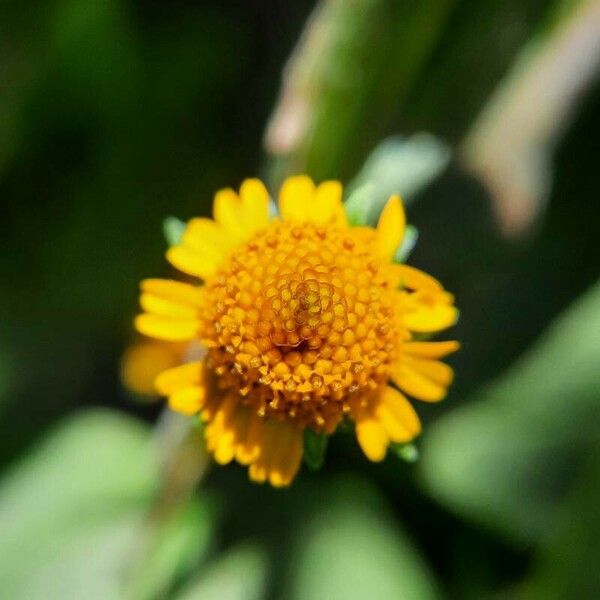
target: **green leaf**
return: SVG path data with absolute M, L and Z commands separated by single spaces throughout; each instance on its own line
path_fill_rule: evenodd
M 3 406 L 7 398 L 13 384 L 13 380 L 16 369 L 14 363 L 13 358 L 6 348 L 0 346 L 0 413 L 2 412 Z
M 366 155 L 410 96 L 413 87 L 437 44 L 444 26 L 451 13 L 453 1 L 391 2 L 384 0 L 365 0 L 360 2 L 324 2 L 318 3 L 302 34 L 287 67 L 279 100 L 266 132 L 265 145 L 268 152 L 284 164 L 279 166 L 277 176 L 305 171 L 319 181 L 330 178 L 346 178 L 363 162 Z
M 598 63 L 590 60 L 590 44 L 595 43 L 590 36 L 590 22 L 597 16 L 595 3 L 578 0 L 558 0 L 551 5 L 548 17 L 521 50 L 474 123 L 463 144 L 462 159 L 468 171 L 476 176 L 490 193 L 499 222 L 506 235 L 522 234 L 536 219 L 545 207 L 551 190 L 554 169 L 553 158 L 554 150 L 576 114 L 575 107 L 585 93 L 589 93 L 595 83 Z M 553 101 L 546 102 L 551 88 Z M 515 123 L 519 123 L 518 135 L 515 135 Z
M 147 427 L 135 419 L 104 410 L 82 413 L 57 427 L 28 458 L 14 468 L 0 484 L 0 526 L 2 533 L 0 548 L 0 597 L 27 600 L 58 598 L 124 598 L 134 600 L 148 600 L 168 594 L 173 583 L 198 563 L 208 548 L 212 536 L 215 508 L 209 497 L 187 500 L 168 516 L 150 513 L 158 488 L 156 446 L 152 444 Z
M 376 188 L 373 183 L 367 183 L 353 189 L 345 202 L 345 209 L 350 225 L 354 226 L 358 226 L 367 224 L 369 220 L 369 215 L 371 211 L 371 206 Z
M 72 418 L 60 425 L 24 460 L 13 468 L 0 485 L 0 529 L 3 533 L 0 548 L 0 597 L 18 599 L 76 598 L 80 597 L 104 599 L 119 596 L 122 575 L 143 518 L 144 508 L 156 490 L 155 466 L 146 426 L 134 419 L 106 411 L 91 411 Z
M 393 516 L 377 491 L 363 479 L 337 479 L 325 485 L 321 484 L 317 493 L 311 495 L 315 501 L 307 511 L 310 516 L 299 530 L 297 546 L 291 558 L 293 569 L 290 575 L 289 592 L 283 596 L 292 600 L 311 598 L 334 600 L 362 600 L 366 598 L 401 598 L 405 600 L 426 600 L 438 597 L 431 574 L 417 552 L 414 544 L 398 526 Z
M 393 443 L 390 447 L 393 453 L 401 459 L 409 463 L 414 463 L 418 461 L 419 457 L 419 451 L 417 447 L 412 443 L 404 444 L 397 444 Z
M 600 587 L 600 571 L 597 567 L 600 563 L 600 516 L 598 509 L 600 502 L 600 444 L 597 443 L 579 470 L 574 488 L 559 511 L 547 538 L 542 541 L 541 548 L 534 560 L 533 571 L 517 589 L 514 597 L 520 600 L 561 600 L 565 598 L 595 598 Z
M 421 466 L 425 484 L 438 499 L 472 520 L 478 520 L 522 542 L 537 540 L 553 527 L 555 512 L 567 492 L 573 472 L 588 452 L 590 443 L 600 435 L 600 422 L 597 418 L 597 407 L 600 400 L 600 353 L 598 349 L 598 332 L 600 328 L 600 282 L 570 308 L 506 375 L 477 395 L 463 407 L 450 413 L 426 431 L 422 446 L 423 456 Z
M 216 506 L 205 497 L 200 500 L 193 498 L 181 507 L 161 526 L 152 530 L 147 551 L 143 553 L 140 560 L 132 574 L 124 598 L 135 600 L 148 600 L 168 594 L 170 587 L 173 582 L 189 572 L 198 564 L 205 555 L 212 539 L 215 518 Z
M 396 252 L 394 259 L 395 263 L 405 263 L 410 254 L 416 245 L 419 235 L 418 230 L 415 226 L 408 224 L 406 227 L 404 237 L 400 246 Z
M 279 217 L 279 211 L 277 203 L 270 196 L 269 200 L 268 209 L 269 215 L 269 219 L 273 220 Z
M 429 134 L 421 133 L 408 138 L 397 136 L 383 141 L 373 151 L 365 162 L 361 170 L 348 186 L 349 194 L 345 204 L 349 220 L 352 225 L 375 225 L 384 206 L 391 195 L 400 194 L 404 201 L 409 201 L 443 172 L 447 166 L 450 159 L 450 151 L 441 141 Z
M 308 467 L 313 470 L 318 470 L 323 467 L 328 441 L 328 436 L 324 434 L 317 434 L 311 428 L 306 428 L 304 435 L 304 460 Z
M 267 577 L 267 562 L 266 557 L 262 549 L 256 546 L 245 545 L 236 547 L 203 570 L 197 579 L 187 586 L 181 594 L 177 596 L 177 600 L 260 600 L 265 597 L 265 593 Z
M 175 217 L 170 216 L 164 219 L 163 224 L 163 234 L 169 247 L 179 245 L 187 224 Z

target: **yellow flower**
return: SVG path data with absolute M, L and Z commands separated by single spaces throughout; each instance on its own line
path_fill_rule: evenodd
M 389 443 L 407 443 L 420 433 L 420 421 L 404 393 L 429 402 L 441 400 L 452 380 L 452 369 L 438 360 L 459 348 L 457 342 L 416 341 L 415 334 L 435 332 L 454 324 L 458 315 L 452 298 L 435 279 L 419 270 L 391 261 L 404 236 L 405 219 L 400 197 L 391 196 L 376 227 L 349 227 L 342 202 L 342 186 L 333 180 L 316 186 L 306 175 L 286 179 L 279 194 L 279 218 L 269 218 L 269 195 L 263 184 L 254 178 L 244 181 L 238 194 L 229 188 L 215 194 L 214 219 L 196 218 L 189 221 L 179 245 L 169 248 L 166 259 L 179 270 L 202 281 L 199 285 L 152 278 L 141 283 L 141 306 L 145 312 L 136 318 L 136 329 L 147 336 L 170 342 L 200 342 L 208 350 L 204 358 L 163 371 L 154 382 L 173 410 L 189 415 L 200 414 L 205 423 L 207 447 L 220 465 L 236 460 L 248 466 L 251 480 L 287 486 L 298 472 L 303 452 L 304 429 L 331 435 L 344 418 L 355 420 L 357 440 L 369 460 L 382 461 Z
M 152 399 L 158 395 L 155 384 L 156 377 L 162 372 L 176 366 L 204 355 L 203 349 L 185 342 L 170 342 L 144 339 L 136 342 L 127 348 L 121 359 L 120 372 L 122 382 L 126 388 L 140 396 Z

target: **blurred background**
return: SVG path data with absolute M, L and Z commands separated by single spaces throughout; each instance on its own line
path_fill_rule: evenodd
M 600 4 L 597 0 L 345 0 L 252 2 L 124 0 L 5 0 L 0 6 L 0 524 L 0 597 L 10 599 L 273 599 L 596 598 L 600 596 L 600 253 L 598 244 Z M 368 464 L 350 434 L 333 437 L 321 472 L 304 471 L 289 491 L 250 484 L 242 467 L 210 469 L 195 430 L 163 411 L 161 400 L 127 391 L 121 382 L 122 357 L 139 343 L 132 330 L 139 279 L 167 275 L 163 219 L 209 214 L 213 191 L 251 176 L 263 176 L 274 193 L 284 175 L 303 172 L 345 182 L 349 209 L 373 221 L 389 192 L 401 191 L 420 239 L 409 261 L 440 278 L 456 296 L 462 320 L 449 334 L 464 345 L 453 361 L 457 381 L 443 405 L 416 406 L 425 424 L 418 461 L 411 464 L 392 454 L 381 465 Z

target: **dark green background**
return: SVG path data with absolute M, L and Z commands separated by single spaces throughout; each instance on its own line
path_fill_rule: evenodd
M 0 471 L 5 472 L 35 448 L 37 440 L 65 416 L 83 407 L 109 407 L 153 423 L 161 410 L 158 404 L 140 404 L 122 389 L 119 379 L 119 357 L 134 337 L 131 326 L 140 278 L 167 274 L 161 225 L 167 214 L 184 219 L 209 212 L 214 190 L 269 171 L 261 143 L 264 127 L 277 98 L 282 69 L 314 4 L 310 2 L 195 2 L 56 0 L 41 2 L 8 0 L 0 6 L 0 351 Z M 600 380 L 592 374 L 585 391 L 567 386 L 579 371 L 563 367 L 576 350 L 568 346 L 538 370 L 566 383 L 565 392 L 547 396 L 554 409 L 537 413 L 531 430 L 529 408 L 515 416 L 536 452 L 532 459 L 507 439 L 507 453 L 526 457 L 526 480 L 498 486 L 498 495 L 513 495 L 517 506 L 531 481 L 540 482 L 543 505 L 548 497 L 559 506 L 541 529 L 559 528 L 560 515 L 590 515 L 567 541 L 546 541 L 546 536 L 514 535 L 511 513 L 455 504 L 426 480 L 435 479 L 435 469 L 428 469 L 426 439 L 423 465 L 408 465 L 391 456 L 381 465 L 369 464 L 348 436 L 333 438 L 324 470 L 316 474 L 304 470 L 292 490 L 284 493 L 248 484 L 240 467 L 212 470 L 203 485 L 223 503 L 213 550 L 217 553 L 248 539 L 263 546 L 268 557 L 267 594 L 282 599 L 295 576 L 290 547 L 329 494 L 366 495 L 365 504 L 390 510 L 383 529 L 401 527 L 427 563 L 442 597 L 481 598 L 500 593 L 550 598 L 542 582 L 551 580 L 557 598 L 594 598 L 597 541 L 584 539 L 600 496 L 587 463 L 598 454 Z M 446 172 L 411 203 L 408 219 L 419 228 L 420 240 L 410 262 L 437 275 L 456 296 L 462 320 L 452 333 L 464 346 L 452 362 L 458 378 L 444 405 L 418 407 L 427 428 L 464 406 L 477 408 L 489 395 L 485 384 L 503 374 L 535 345 L 551 322 L 593 285 L 599 274 L 598 230 L 599 89 L 596 83 L 583 98 L 558 147 L 553 166 L 554 183 L 547 209 L 521 238 L 502 237 L 483 187 L 453 160 Z M 520 50 L 548 18 L 550 2 L 505 1 L 446 1 L 434 28 L 432 16 L 410 21 L 418 2 L 390 2 L 373 38 L 374 85 L 356 111 L 352 141 L 320 160 L 317 148 L 308 168 L 316 177 L 352 178 L 377 142 L 388 135 L 430 131 L 455 149 Z M 431 35 L 430 51 L 406 77 L 386 72 L 388 45 L 404 32 L 418 39 Z M 558 447 L 534 444 L 539 431 L 549 431 L 562 420 L 574 426 L 574 434 Z M 528 378 L 517 375 L 506 395 L 528 401 Z M 582 317 L 581 332 L 600 356 L 600 331 L 589 331 L 589 319 Z M 506 458 L 492 453 L 487 473 L 491 487 L 497 484 L 493 469 Z M 477 429 L 464 428 L 473 455 L 479 455 Z M 580 422 L 597 425 L 589 436 L 577 433 Z M 591 398 L 580 413 L 576 394 Z M 346 112 L 342 105 L 339 128 L 342 137 Z M 535 521 L 536 504 L 523 501 Z M 549 425 L 537 419 L 550 412 Z M 509 413 L 499 405 L 497 419 Z M 336 480 L 351 473 L 360 479 Z M 569 337 L 576 348 L 580 335 Z

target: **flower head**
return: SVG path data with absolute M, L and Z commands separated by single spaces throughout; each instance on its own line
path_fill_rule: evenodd
M 337 182 L 325 182 L 316 187 L 306 175 L 286 179 L 279 194 L 279 218 L 269 218 L 269 195 L 260 180 L 245 180 L 238 194 L 228 188 L 215 194 L 214 219 L 196 218 L 188 223 L 179 245 L 170 248 L 166 258 L 181 272 L 201 280 L 197 285 L 155 278 L 142 282 L 141 304 L 144 312 L 135 319 L 140 333 L 169 342 L 200 342 L 208 350 L 202 360 L 188 362 L 162 372 L 156 379 L 156 389 L 169 398 L 170 408 L 188 415 L 199 414 L 206 423 L 207 447 L 221 465 L 234 460 L 249 466 L 250 478 L 277 486 L 288 485 L 297 473 L 303 453 L 304 429 L 331 435 L 345 418 L 354 420 L 360 446 L 370 460 L 382 460 L 390 442 L 407 443 L 420 433 L 420 420 L 403 392 L 425 401 L 441 401 L 452 379 L 452 370 L 439 359 L 459 348 L 456 342 L 417 341 L 415 334 L 433 333 L 454 324 L 458 315 L 451 296 L 432 276 L 392 260 L 404 236 L 405 218 L 400 198 L 393 196 L 386 204 L 376 228 L 348 226 L 342 202 L 342 186 Z

